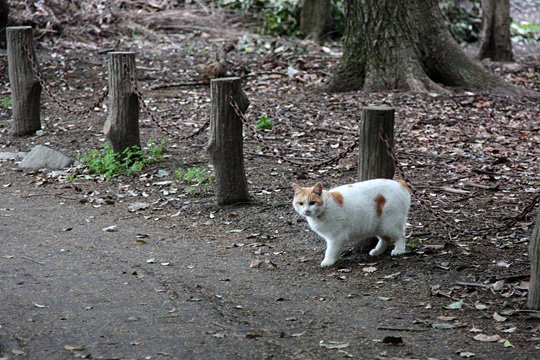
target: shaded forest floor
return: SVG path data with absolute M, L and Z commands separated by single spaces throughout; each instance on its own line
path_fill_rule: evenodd
M 62 36 L 45 36 L 36 42 L 41 69 L 57 99 L 81 108 L 92 104 L 106 86 L 106 49 L 137 52 L 138 82 L 159 124 L 141 113 L 142 142 L 165 142 L 165 160 L 131 176 L 123 176 L 107 181 L 78 165 L 65 171 L 21 171 L 12 160 L 0 162 L 0 236 L 3 244 L 0 253 L 0 356 L 35 358 L 142 358 L 296 358 L 300 359 L 367 358 L 461 358 L 534 359 L 540 348 L 540 314 L 525 309 L 529 269 L 527 247 L 538 205 L 534 205 L 540 191 L 540 104 L 525 100 L 456 91 L 454 96 L 402 93 L 360 93 L 327 94 L 317 91 L 332 72 L 340 56 L 339 46 L 256 35 L 237 17 L 193 9 L 155 13 L 128 11 L 117 15 L 126 21 L 89 29 L 65 28 Z M 325 244 L 293 212 L 291 183 L 311 184 L 320 180 L 327 188 L 356 180 L 356 160 L 354 155 L 316 171 L 309 170 L 309 161 L 328 159 L 354 142 L 361 109 L 367 105 L 388 105 L 396 108 L 396 153 L 403 171 L 429 209 L 414 200 L 408 230 L 409 251 L 404 257 L 372 257 L 350 250 L 336 268 L 320 269 Z M 181 141 L 177 138 L 197 130 L 208 118 L 210 103 L 208 86 L 186 86 L 200 80 L 195 65 L 208 63 L 222 47 L 234 42 L 235 48 L 228 56 L 229 74 L 243 77 L 243 87 L 251 103 L 247 118 L 254 123 L 263 113 L 272 120 L 272 129 L 258 132 L 275 154 L 306 162 L 306 167 L 287 165 L 265 150 L 245 131 L 245 163 L 252 203 L 228 207 L 216 207 L 212 184 L 195 186 L 178 179 L 175 170 L 199 167 L 212 175 L 205 149 L 207 131 L 194 140 Z M 0 151 L 29 151 L 35 144 L 45 144 L 78 159 L 87 150 L 103 146 L 102 127 L 107 115 L 106 104 L 81 117 L 59 110 L 47 96 L 42 97 L 42 120 L 47 126 L 39 136 L 14 138 L 8 135 L 10 110 L 1 110 Z M 512 83 L 540 91 L 540 57 L 523 46 L 512 64 L 485 63 L 491 70 Z M 131 212 L 129 206 L 141 201 L 149 207 Z M 7 77 L 3 74 L 3 96 L 9 96 Z M 116 232 L 101 230 L 114 224 Z

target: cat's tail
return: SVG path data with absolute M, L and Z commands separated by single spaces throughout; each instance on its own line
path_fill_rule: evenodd
M 399 179 L 400 180 L 396 180 L 408 193 L 412 194 L 412 190 L 410 186 L 403 180 Z

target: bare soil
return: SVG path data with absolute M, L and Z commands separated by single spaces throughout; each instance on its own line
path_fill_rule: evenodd
M 136 12 L 126 14 L 132 36 L 110 33 L 100 36 L 66 31 L 65 36 L 44 36 L 36 46 L 43 74 L 58 100 L 80 108 L 91 104 L 106 86 L 106 48 L 137 51 L 138 79 L 147 103 L 168 135 L 149 117 L 141 115 L 141 139 L 167 142 L 166 160 L 131 176 L 121 176 L 108 181 L 78 165 L 64 172 L 19 170 L 13 161 L 0 162 L 0 357 L 38 359 L 267 359 L 428 359 L 537 359 L 540 348 L 540 314 L 525 308 L 530 267 L 527 251 L 540 189 L 540 104 L 527 100 L 456 91 L 454 96 L 402 93 L 362 93 L 324 94 L 317 88 L 327 80 L 339 58 L 340 46 L 259 36 L 228 15 L 185 10 L 161 16 Z M 409 252 L 401 257 L 382 256 L 374 258 L 350 249 L 336 267 L 320 269 L 325 244 L 292 211 L 290 182 L 310 184 L 321 180 L 327 188 L 356 180 L 355 155 L 313 172 L 308 163 L 332 157 L 354 142 L 361 109 L 367 105 L 389 105 L 396 109 L 396 152 L 401 167 L 416 193 L 408 228 Z M 247 117 L 253 123 L 263 113 L 272 119 L 273 129 L 259 132 L 274 153 L 263 150 L 246 129 L 244 152 L 252 202 L 222 208 L 216 205 L 212 185 L 192 187 L 175 176 L 175 169 L 199 166 L 212 173 L 204 147 L 207 134 L 184 142 L 176 139 L 197 130 L 208 118 L 210 103 L 208 86 L 183 86 L 200 80 L 194 66 L 210 62 L 220 47 L 234 41 L 236 49 L 229 54 L 230 75 L 244 76 L 243 86 L 251 102 Z M 43 135 L 19 138 L 9 136 L 10 110 L 1 110 L 0 151 L 29 151 L 35 144 L 45 144 L 74 157 L 103 144 L 102 127 L 107 115 L 105 104 L 80 118 L 58 109 L 47 95 L 42 100 Z M 491 70 L 513 83 L 540 92 L 540 60 L 537 54 L 524 51 L 514 64 L 485 63 Z M 273 157 L 277 154 L 306 162 L 306 167 L 291 166 Z M 136 201 L 150 204 L 149 208 L 132 213 L 127 208 Z M 8 82 L 4 73 L 2 96 L 9 96 Z M 102 230 L 115 225 L 115 232 Z

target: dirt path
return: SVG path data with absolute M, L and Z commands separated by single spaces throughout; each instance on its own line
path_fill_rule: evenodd
M 534 348 L 503 349 L 500 344 L 485 344 L 472 340 L 466 329 L 443 332 L 425 325 L 434 320 L 433 311 L 425 309 L 425 305 L 441 303 L 426 290 L 432 281 L 450 281 L 457 278 L 455 273 L 443 275 L 427 269 L 420 279 L 416 271 L 426 265 L 422 258 L 394 259 L 386 257 L 377 261 L 379 276 L 367 276 L 362 266 L 349 266 L 340 271 L 318 269 L 320 249 L 312 248 L 313 259 L 298 261 L 295 251 L 279 240 L 270 245 L 272 255 L 284 253 L 258 268 L 248 267 L 255 245 L 238 243 L 244 239 L 233 233 L 223 241 L 212 234 L 172 228 L 174 223 L 158 223 L 130 215 L 121 207 L 94 207 L 19 186 L 1 189 L 0 229 L 2 248 L 0 252 L 0 355 L 6 358 L 51 359 L 68 359 L 76 356 L 99 359 L 265 359 L 338 359 L 346 357 L 361 358 L 459 358 L 456 352 L 474 352 L 477 358 L 487 358 L 494 354 L 500 359 L 533 359 Z M 403 339 L 399 347 L 380 342 L 388 335 L 387 341 Z M 106 232 L 101 229 L 116 224 L 117 232 Z M 332 349 L 320 346 L 320 341 L 326 342 Z M 426 302 L 419 304 L 418 296 Z

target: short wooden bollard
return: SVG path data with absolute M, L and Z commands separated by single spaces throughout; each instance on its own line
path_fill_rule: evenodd
M 240 77 L 215 79 L 211 81 L 211 104 L 210 137 L 206 149 L 214 166 L 217 191 L 217 205 L 229 205 L 248 202 L 249 197 L 244 167 L 243 152 L 243 126 L 241 120 L 230 104 L 230 98 L 234 99 L 243 113 L 249 107 L 249 101 L 241 88 Z
M 359 124 L 359 146 L 358 169 L 358 180 L 362 181 L 379 178 L 387 178 L 392 179 L 395 171 L 393 159 L 388 152 L 388 147 L 381 137 L 381 131 L 383 136 L 387 140 L 391 150 L 393 151 L 394 109 L 389 107 L 378 107 L 370 106 L 362 109 L 362 113 L 361 120 Z M 356 251 L 360 253 L 367 253 L 377 245 L 377 238 L 369 238 L 357 245 Z
M 535 226 L 533 232 L 529 241 L 529 254 L 531 265 L 531 274 L 530 279 L 528 296 L 527 305 L 530 309 L 536 310 L 540 310 L 540 210 L 539 210 Z
M 361 120 L 359 124 L 359 140 L 358 179 L 362 181 L 379 178 L 384 178 L 393 179 L 395 168 L 394 162 L 388 151 L 388 147 L 381 137 L 381 133 L 388 142 L 391 151 L 393 151 L 394 117 L 394 109 L 390 107 L 378 107 L 371 106 L 363 108 Z
M 114 152 L 121 153 L 128 147 L 136 146 L 140 147 L 139 114 L 139 100 L 136 94 L 133 81 L 135 80 L 135 53 L 131 52 L 110 52 L 108 59 L 109 93 L 109 114 L 104 126 L 104 134 Z
M 32 27 L 28 26 L 19 26 L 15 27 L 8 27 L 6 30 L 8 61 L 8 69 L 11 92 L 13 115 L 13 120 L 11 134 L 15 136 L 22 136 L 32 134 L 41 129 L 40 114 L 40 106 L 41 86 L 34 72 L 31 59 L 37 64 L 34 48 Z

